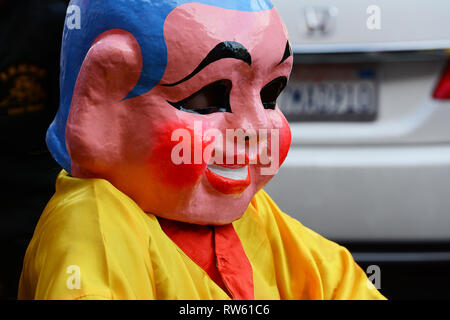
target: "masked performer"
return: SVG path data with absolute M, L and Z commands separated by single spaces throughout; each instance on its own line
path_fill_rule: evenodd
M 346 249 L 325 239 L 282 212 L 262 189 L 274 175 L 287 155 L 290 144 L 290 127 L 276 104 L 276 99 L 287 83 L 293 61 L 286 30 L 276 10 L 269 1 L 231 0 L 168 1 L 81 0 L 70 3 L 63 37 L 60 109 L 47 134 L 47 143 L 54 157 L 64 169 L 57 178 L 55 194 L 43 212 L 27 251 L 20 283 L 19 298 L 28 299 L 385 299 L 376 289 L 369 286 L 366 275 L 356 264 Z

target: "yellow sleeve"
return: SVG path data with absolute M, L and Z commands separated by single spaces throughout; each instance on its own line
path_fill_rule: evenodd
M 271 248 L 274 256 L 276 271 L 277 283 L 282 299 L 321 299 L 330 300 L 334 299 L 345 300 L 361 300 L 386 299 L 375 287 L 371 285 L 364 271 L 357 265 L 349 251 L 345 248 L 333 242 L 328 240 L 304 226 L 298 221 L 283 213 L 265 192 L 261 191 L 252 202 L 256 209 L 267 231 Z
M 84 299 L 134 299 L 138 296 L 154 297 L 151 263 L 146 255 L 141 253 L 148 252 L 148 240 L 141 231 L 143 223 L 137 220 L 129 203 L 111 193 L 105 181 L 86 184 L 80 179 L 75 189 L 65 190 L 65 186 L 57 183 L 57 193 L 48 204 L 41 217 L 26 253 L 19 288 L 19 299 L 56 299 L 61 300 Z

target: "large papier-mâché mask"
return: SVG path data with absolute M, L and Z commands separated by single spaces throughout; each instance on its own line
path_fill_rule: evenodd
M 241 217 L 255 193 L 271 179 L 287 155 L 290 144 L 290 130 L 287 122 L 275 103 L 277 97 L 286 84 L 292 67 L 292 56 L 285 27 L 272 4 L 267 1 L 164 1 L 80 0 L 71 2 L 70 13 L 79 14 L 79 28 L 65 28 L 61 66 L 61 107 L 47 134 L 47 143 L 55 159 L 74 177 L 106 179 L 136 202 L 144 211 L 164 218 L 198 224 L 227 224 Z

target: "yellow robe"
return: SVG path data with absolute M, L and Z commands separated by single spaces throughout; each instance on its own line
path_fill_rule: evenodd
M 79 179 L 68 176 L 67 172 L 61 171 L 56 183 L 56 192 L 42 214 L 26 253 L 19 288 L 18 299 L 230 299 L 225 292 L 163 232 L 155 216 L 144 212 L 131 199 L 111 185 L 108 181 L 99 179 Z M 282 212 L 264 191 L 260 191 L 254 198 L 243 216 L 233 224 L 253 269 L 255 299 L 385 299 L 368 281 L 366 275 L 345 248 L 324 238 Z

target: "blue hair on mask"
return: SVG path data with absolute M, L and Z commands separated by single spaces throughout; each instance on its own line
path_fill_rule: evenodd
M 143 65 L 140 78 L 136 86 L 130 91 L 125 99 L 136 97 L 149 91 L 158 84 L 164 74 L 167 63 L 167 49 L 163 34 L 164 23 L 169 13 L 182 4 L 191 3 L 199 3 L 227 9 L 233 9 L 238 11 L 257 12 L 271 9 L 274 5 L 268 0 L 199 0 L 195 1 L 183 0 L 72 0 L 68 8 L 77 8 L 76 12 L 68 11 L 63 33 L 63 40 L 61 52 L 60 97 L 60 106 L 55 118 L 48 130 L 46 139 L 47 145 L 54 158 L 69 173 L 71 169 L 71 160 L 66 149 L 65 132 L 66 126 L 76 81 L 85 57 L 92 44 L 99 35 L 111 29 L 122 29 L 133 34 L 140 46 L 143 58 Z M 80 23 L 79 28 L 68 28 L 69 19 L 73 19 L 73 14 L 77 13 L 79 7 Z

